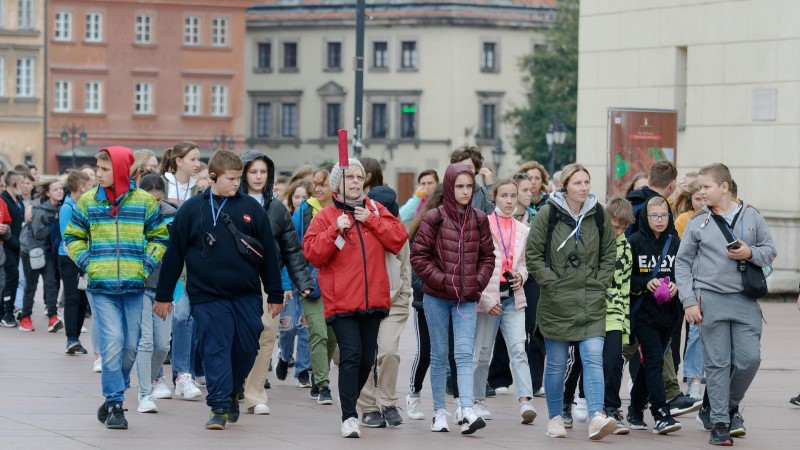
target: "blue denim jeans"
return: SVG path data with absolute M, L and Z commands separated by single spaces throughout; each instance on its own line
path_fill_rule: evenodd
M 473 368 L 472 359 L 477 317 L 476 302 L 457 302 L 438 298 L 425 294 L 423 300 L 424 309 L 428 325 L 431 344 L 431 358 L 430 377 L 433 395 L 434 410 L 445 409 L 445 375 L 448 364 L 449 343 L 448 332 L 449 324 L 452 318 L 454 336 L 454 354 L 457 370 L 457 382 L 460 394 L 459 401 L 461 408 L 473 408 Z
M 297 339 L 297 355 L 295 359 L 295 378 L 301 373 L 310 369 L 311 365 L 309 343 L 309 331 L 308 326 L 300 321 L 304 314 L 299 291 L 294 290 L 292 299 L 287 300 L 280 314 L 278 334 L 279 342 L 279 354 L 282 359 L 287 362 L 291 360 L 294 353 L 295 345 L 295 336 Z
M 130 384 L 130 373 L 135 361 L 138 343 L 140 338 L 142 309 L 144 293 L 112 295 L 93 293 L 92 298 L 93 315 L 99 336 L 102 361 L 101 383 L 103 395 L 110 406 L 124 402 L 124 393 Z
M 172 320 L 172 314 L 168 315 L 165 320 L 157 316 L 153 311 L 155 300 L 155 290 L 146 289 L 142 309 L 141 332 L 136 359 L 138 386 L 139 397 L 152 394 L 152 380 L 161 378 L 163 374 L 163 363 L 169 350 Z
M 94 311 L 94 306 L 93 297 L 90 292 L 86 291 L 87 299 L 91 308 L 92 312 L 92 321 L 91 334 L 92 350 L 95 355 L 99 355 L 100 351 L 99 328 L 97 324 L 97 320 Z
M 21 309 L 23 305 L 23 298 L 26 284 L 26 280 L 23 268 L 22 256 L 20 253 L 20 259 L 18 264 L 19 280 L 18 285 L 16 291 L 14 304 L 16 309 Z
M 483 313 L 478 313 L 476 328 L 473 361 L 474 370 L 473 391 L 474 398 L 481 399 L 485 398 L 486 387 L 495 339 L 500 328 L 508 350 L 514 384 L 516 388 L 517 398 L 533 398 L 531 375 L 526 350 L 525 309 L 517 310 L 514 297 L 508 297 L 501 302 L 502 313 L 498 317 Z
M 577 342 L 583 367 L 583 382 L 590 419 L 596 412 L 604 412 L 603 404 L 604 400 L 604 383 L 603 360 L 604 337 L 596 337 Z M 568 341 L 553 340 L 544 338 L 547 357 L 544 379 L 547 406 L 550 419 L 562 415 L 564 403 L 564 385 L 569 345 Z
M 174 306 L 172 322 L 172 354 L 171 361 L 173 376 L 173 382 L 180 373 L 189 372 L 194 378 L 194 359 L 193 332 L 195 327 L 195 323 L 194 319 L 191 315 L 191 307 L 188 296 L 184 295 Z
M 704 378 L 704 361 L 702 343 L 700 339 L 700 329 L 693 323 L 689 324 L 688 340 L 686 346 L 684 358 L 684 376 L 688 379 L 687 382 L 691 382 L 691 378 Z

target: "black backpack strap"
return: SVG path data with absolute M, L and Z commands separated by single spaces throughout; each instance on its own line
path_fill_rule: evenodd
M 558 221 L 558 216 L 557 212 L 554 207 L 551 206 L 548 210 L 548 225 L 546 241 L 545 246 L 545 267 L 550 268 L 552 263 L 551 252 L 552 245 L 551 244 L 553 233 Z
M 595 212 L 594 216 L 596 225 L 599 232 L 598 247 L 598 262 L 602 257 L 602 249 L 605 227 L 604 225 L 605 217 L 604 209 L 600 203 L 595 204 Z

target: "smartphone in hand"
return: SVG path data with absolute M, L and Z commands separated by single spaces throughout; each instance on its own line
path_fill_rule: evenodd
M 741 245 L 738 240 L 731 242 L 726 245 L 727 250 L 731 251 L 732 250 L 736 250 L 741 248 Z

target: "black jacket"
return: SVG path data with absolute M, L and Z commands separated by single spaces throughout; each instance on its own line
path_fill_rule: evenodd
M 377 186 L 369 190 L 367 194 L 368 197 L 386 207 L 389 212 L 396 217 L 399 217 L 399 206 L 397 202 L 397 195 L 395 191 L 389 187 L 385 186 Z
M 25 211 L 21 211 L 17 202 L 10 192 L 7 190 L 0 193 L 0 198 L 6 203 L 12 222 L 10 229 L 10 235 L 8 239 L 4 244 L 5 249 L 13 252 L 19 255 L 20 249 L 20 243 L 19 239 L 24 219 L 23 215 Z
M 187 291 L 191 304 L 220 300 L 235 300 L 249 295 L 260 294 L 262 283 L 269 303 L 284 303 L 277 249 L 267 215 L 259 203 L 249 196 L 238 194 L 227 199 L 222 209 L 231 219 L 240 232 L 258 239 L 264 248 L 264 262 L 258 266 L 250 263 L 238 252 L 235 237 L 220 219 L 214 226 L 212 215 L 209 189 L 187 200 L 178 211 L 172 224 L 169 245 L 163 259 L 156 295 L 156 301 L 169 302 L 173 300 L 173 292 L 185 264 L 187 269 Z M 214 245 L 210 247 L 207 233 L 215 238 Z M 221 205 L 224 199 L 215 196 L 216 204 Z
M 633 262 L 632 266 L 630 287 L 632 324 L 644 324 L 663 329 L 673 329 L 680 324 L 683 309 L 677 295 L 668 302 L 658 305 L 652 293 L 648 291 L 646 285 L 653 278 L 663 278 L 668 276 L 671 282 L 675 283 L 675 261 L 681 241 L 677 236 L 673 235 L 665 257 L 656 275 L 651 277 L 651 270 L 659 259 L 669 236 L 666 230 L 657 240 L 648 223 L 646 207 L 639 212 L 638 220 L 640 224 L 639 230 L 628 238 L 631 248 Z M 670 216 L 667 230 L 675 228 Z M 637 306 L 637 301 L 640 305 L 634 315 L 634 310 Z
M 281 263 L 287 267 L 287 271 L 294 285 L 300 292 L 313 289 L 313 282 L 307 269 L 307 262 L 304 257 L 298 235 L 287 209 L 283 203 L 273 199 L 272 193 L 274 182 L 274 162 L 264 154 L 254 150 L 250 150 L 241 155 L 245 169 L 242 176 L 240 191 L 246 195 L 248 191 L 246 177 L 248 166 L 253 160 L 260 159 L 267 164 L 267 181 L 264 191 L 264 208 L 267 213 L 274 238 L 279 247 Z
M 636 220 L 626 231 L 626 236 L 630 236 L 639 230 L 641 219 L 640 221 L 639 215 L 640 211 L 646 208 L 646 203 L 653 197 L 661 195 L 650 188 L 646 186 L 631 192 L 627 195 L 626 199 L 630 201 L 634 209 L 634 215 Z M 677 230 L 675 229 L 672 208 L 669 208 L 670 219 L 670 223 L 666 231 L 676 237 L 678 236 Z

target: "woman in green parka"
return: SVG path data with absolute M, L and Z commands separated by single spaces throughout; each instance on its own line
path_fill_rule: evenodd
M 564 168 L 562 178 L 564 188 L 552 195 L 538 213 L 533 222 L 526 250 L 527 267 L 542 289 L 537 311 L 536 335 L 544 339 L 547 356 L 544 381 L 550 420 L 546 434 L 551 437 L 567 437 L 562 417 L 564 382 L 569 342 L 578 342 L 583 368 L 583 382 L 590 415 L 589 438 L 597 441 L 615 430 L 616 420 L 605 416 L 603 405 L 604 399 L 603 351 L 606 322 L 606 290 L 611 284 L 615 266 L 616 248 L 612 224 L 590 189 L 590 174 L 583 165 L 573 164 Z M 555 220 L 549 246 L 547 243 L 552 214 Z M 544 257 L 548 248 L 550 258 Z

